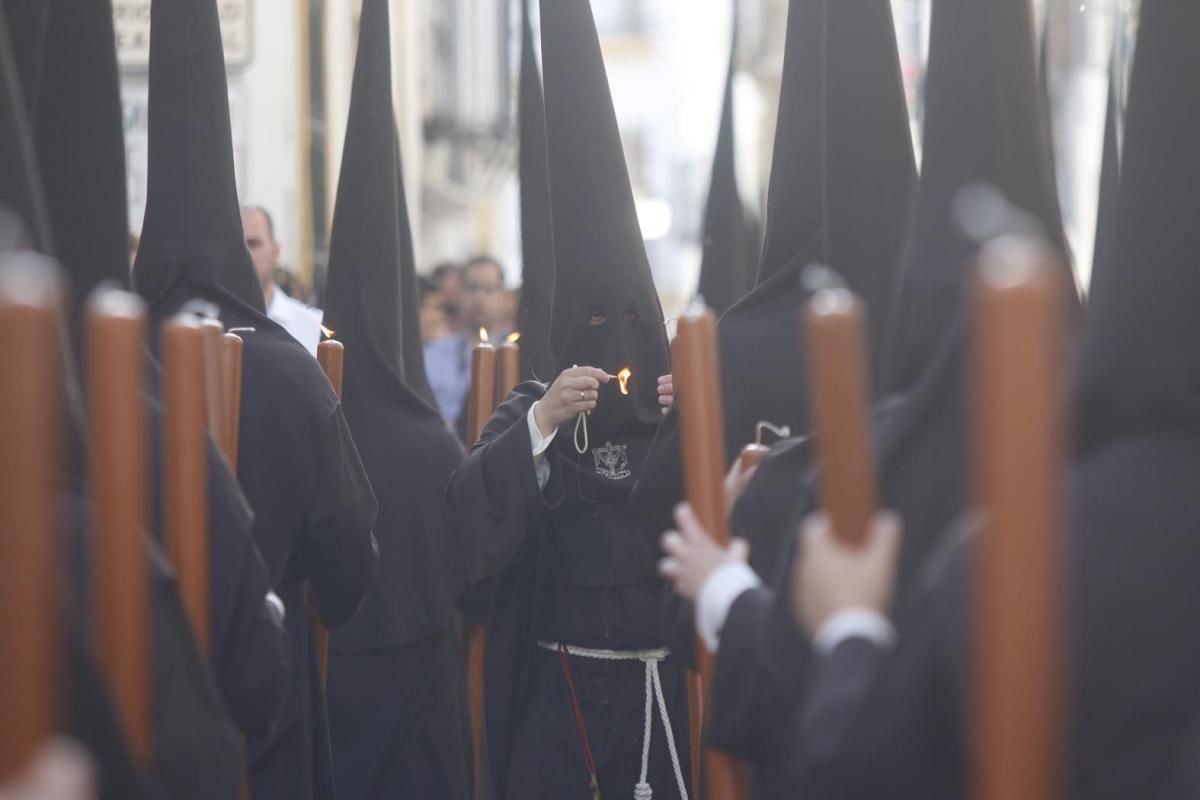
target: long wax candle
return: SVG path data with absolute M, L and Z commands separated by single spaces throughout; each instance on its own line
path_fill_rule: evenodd
M 503 342 L 497 350 L 496 380 L 494 406 L 500 406 L 520 381 L 520 347 L 517 340 L 520 336 L 514 335 Z
M 468 410 L 468 444 L 473 445 L 480 437 L 495 408 L 496 350 L 483 336 L 472 350 L 471 379 Z
M 60 574 L 64 563 L 59 552 L 56 482 L 59 478 L 62 410 L 61 363 L 56 323 L 61 286 L 40 268 L 20 266 L 0 267 L 0 341 L 4 342 L 4 368 L 0 375 L 0 519 L 0 562 L 5 572 L 0 584 L 0 645 L 5 649 L 0 665 L 0 783 L 20 772 L 44 740 L 59 728 L 59 700 L 64 694 L 60 639 Z
M 135 757 L 145 765 L 152 755 L 151 720 L 150 586 L 142 537 L 147 528 L 149 501 L 147 490 L 148 467 L 144 396 L 144 355 L 145 307 L 139 296 L 119 291 L 106 291 L 96 295 L 87 308 L 89 421 L 93 447 L 93 515 L 95 531 L 92 559 L 92 602 L 100 661 Z
M 166 488 L 166 516 L 168 532 L 169 555 L 177 573 L 180 593 L 201 652 L 206 656 L 210 651 L 209 609 L 209 573 L 207 455 L 204 435 L 206 418 L 205 373 L 205 332 L 199 319 L 192 315 L 180 314 L 165 323 L 162 335 L 165 379 L 164 383 Z
M 973 797 L 979 800 L 1047 800 L 1062 796 L 1062 696 L 1063 576 L 1061 571 L 1064 434 L 1062 427 L 1063 389 L 1063 291 L 1051 259 L 1058 258 L 1040 243 L 1003 240 L 984 249 L 976 295 L 974 402 L 977 435 L 976 491 L 987 522 L 975 557 L 973 718 Z
M 722 546 L 729 541 L 723 484 L 725 471 L 724 427 L 714 315 L 700 303 L 694 303 L 680 319 L 674 347 L 674 375 L 679 387 L 683 459 L 686 495 L 699 520 Z M 706 747 L 703 754 L 704 768 L 710 797 L 714 800 L 731 800 L 743 793 L 734 763 L 729 757 Z M 706 700 L 711 698 L 715 666 L 713 656 L 702 642 L 697 642 L 703 691 Z
M 844 289 L 823 289 L 814 294 L 804 314 L 810 386 L 815 390 L 811 408 L 823 503 L 837 536 L 847 544 L 860 545 L 868 531 L 875 508 L 875 482 L 868 423 L 867 367 L 863 342 L 863 315 L 860 304 L 854 294 Z

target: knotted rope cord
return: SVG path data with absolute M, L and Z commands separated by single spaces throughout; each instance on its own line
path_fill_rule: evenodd
M 588 414 L 586 412 L 580 414 L 577 418 L 574 430 L 573 440 L 575 449 L 579 455 L 584 455 L 588 450 L 590 445 L 589 441 L 587 421 Z M 583 442 L 581 446 L 580 442 L 580 432 L 581 428 L 583 435 Z
M 654 704 L 657 703 L 665 732 L 673 770 L 680 796 L 684 800 L 688 798 L 687 790 L 662 687 L 658 664 L 671 654 L 668 648 L 627 651 L 620 651 L 578 647 L 556 643 L 538 641 L 538 647 L 560 653 L 565 673 L 570 676 L 567 655 L 610 661 L 642 661 L 645 665 L 645 719 L 642 762 L 640 778 L 634 790 L 634 800 L 652 800 L 652 789 L 648 782 L 649 758 Z M 590 749 L 586 743 L 586 731 L 582 730 L 582 717 L 574 694 L 573 683 L 568 676 L 568 682 L 577 714 L 576 720 L 581 729 L 581 740 L 585 748 L 585 760 L 592 764 Z

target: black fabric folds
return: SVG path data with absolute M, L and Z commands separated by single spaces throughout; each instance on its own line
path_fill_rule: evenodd
M 716 314 L 722 314 L 751 288 L 758 258 L 756 234 L 741 199 L 736 170 L 734 87 L 738 42 L 738 2 L 733 4 L 730 58 L 726 77 L 718 135 L 712 166 L 708 196 L 704 215 L 701 264 L 697 292 Z
M 521 379 L 551 381 L 556 373 L 554 352 L 550 338 L 555 276 L 554 245 L 549 183 L 545 109 L 541 77 L 537 61 L 530 17 L 532 0 L 522 0 L 522 43 L 518 102 L 519 134 L 518 167 L 521 219 L 522 279 L 516 329 L 521 335 Z
M 209 0 L 160 0 L 151 6 L 151 43 L 150 48 L 147 203 L 138 251 L 133 270 L 134 284 L 152 306 L 169 297 L 202 297 L 220 306 L 227 317 L 230 306 L 239 308 L 237 325 L 273 325 L 266 316 L 263 295 L 244 241 L 236 185 L 224 58 L 216 3 Z

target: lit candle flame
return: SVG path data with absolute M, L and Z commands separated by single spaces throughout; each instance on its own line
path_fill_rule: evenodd
M 512 332 L 505 340 L 506 343 L 513 344 L 517 343 L 521 337 L 520 332 Z
M 325 326 L 326 325 L 320 325 L 321 329 L 326 338 L 330 339 L 334 338 L 335 334 L 334 330 Z
M 627 366 L 618 372 L 617 376 L 620 390 L 623 395 L 629 395 L 628 382 L 632 374 L 632 372 Z
M 482 342 L 488 342 L 490 339 L 487 329 L 482 326 L 479 330 L 479 340 Z

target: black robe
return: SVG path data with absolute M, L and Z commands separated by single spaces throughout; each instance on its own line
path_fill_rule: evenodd
M 474 449 L 452 480 L 449 492 L 461 529 L 473 532 L 500 573 L 487 630 L 485 700 L 488 748 L 497 797 L 589 799 L 588 777 L 559 655 L 538 647 L 539 641 L 613 650 L 656 648 L 669 644 L 663 625 L 666 590 L 654 571 L 657 554 L 646 531 L 616 498 L 602 498 L 594 480 L 579 478 L 592 462 L 591 453 L 577 460 L 571 444 L 572 426 L 563 426 L 546 455 L 552 470 L 545 490 L 538 489 L 526 413 L 545 392 L 543 384 L 524 383 L 497 410 Z M 607 796 L 630 796 L 639 776 L 645 696 L 645 667 L 638 661 L 607 662 L 571 656 L 570 665 L 597 767 L 601 791 Z M 660 664 L 664 692 L 685 779 L 688 774 L 688 739 L 685 654 L 677 651 Z M 648 777 L 657 798 L 677 796 L 663 728 L 656 711 Z M 629 465 L 636 472 L 647 443 L 630 444 Z M 627 487 L 612 492 L 614 496 L 627 496 Z
M 356 616 L 332 634 L 328 687 L 329 714 L 338 791 L 341 799 L 400 797 L 465 798 L 469 793 L 468 757 L 462 735 L 461 659 L 454 622 L 454 602 L 465 582 L 464 561 L 444 494 L 449 477 L 462 459 L 462 449 L 453 432 L 434 414 L 424 416 L 398 407 L 376 393 L 356 397 L 347 390 L 346 417 L 364 423 L 357 441 L 379 502 L 379 520 L 375 531 L 380 544 L 379 570 Z
M 315 670 L 316 657 L 306 612 L 305 584 L 311 580 L 320 617 L 331 630 L 353 617 L 377 567 L 378 553 L 372 531 L 377 505 L 337 398 L 313 357 L 280 327 L 258 323 L 255 330 L 240 333 L 245 342 L 238 478 L 254 513 L 254 533 L 272 584 L 285 606 L 292 668 L 281 715 L 271 734 L 250 739 L 252 797 L 294 800 L 335 797 L 323 687 Z
M 1071 522 L 1066 554 L 1067 666 L 1063 697 L 1066 711 L 1068 797 L 1091 800 L 1139 797 L 1186 798 L 1196 773 L 1187 758 L 1195 753 L 1195 722 L 1200 712 L 1200 632 L 1180 624 L 1200 602 L 1200 586 L 1193 578 L 1200 565 L 1200 541 L 1193 522 L 1200 517 L 1200 496 L 1190 489 L 1200 471 L 1200 436 L 1196 432 L 1168 431 L 1117 440 L 1088 454 L 1077 466 L 1071 492 Z M 794 719 L 793 766 L 787 787 L 791 797 L 853 799 L 882 797 L 918 800 L 966 797 L 970 582 L 972 538 L 957 535 L 929 566 L 913 624 L 894 652 L 884 653 L 862 640 L 846 641 L 818 666 L 802 713 Z
M 101 761 L 103 797 L 139 797 L 131 787 L 136 783 L 152 796 L 184 800 L 236 800 L 239 796 L 242 771 L 241 749 L 237 734 L 211 674 L 198 649 L 169 564 L 154 543 L 147 541 L 146 554 L 151 603 L 152 757 L 144 773 L 128 761 L 122 734 L 113 732 L 115 723 L 99 668 L 91 654 L 90 630 L 89 543 L 88 503 L 80 490 L 71 490 L 66 497 L 65 510 L 69 552 L 68 611 L 69 654 L 72 673 L 71 730 Z
M 271 731 L 284 701 L 290 663 L 287 635 L 266 599 L 273 587 L 253 536 L 254 517 L 228 465 L 212 441 L 208 439 L 209 545 L 210 572 L 209 579 L 209 634 L 212 648 L 209 660 L 227 711 L 242 734 L 264 736 Z M 148 403 L 151 451 L 154 462 L 154 530 L 162 547 L 166 547 L 165 489 L 162 485 L 164 432 L 162 408 L 152 399 Z

